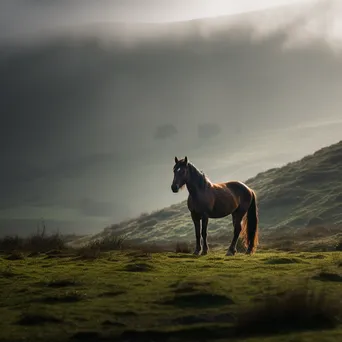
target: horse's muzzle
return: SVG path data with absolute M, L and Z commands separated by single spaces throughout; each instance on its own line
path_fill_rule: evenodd
M 174 193 L 177 193 L 179 190 L 179 188 L 177 184 L 173 184 L 172 183 L 171 188 Z

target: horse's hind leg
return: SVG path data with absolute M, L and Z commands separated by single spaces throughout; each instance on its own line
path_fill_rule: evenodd
M 196 241 L 196 245 L 195 250 L 193 254 L 198 255 L 200 255 L 199 254 L 201 250 L 201 240 L 200 242 L 201 237 L 201 233 L 200 226 L 201 216 L 193 212 L 191 212 L 191 216 L 194 224 L 195 230 Z
M 226 256 L 231 256 L 235 255 L 237 251 L 236 247 L 239 236 L 241 232 L 242 227 L 241 226 L 241 222 L 246 212 L 242 210 L 239 208 L 232 214 L 234 230 L 234 235 L 231 243 L 226 254 Z

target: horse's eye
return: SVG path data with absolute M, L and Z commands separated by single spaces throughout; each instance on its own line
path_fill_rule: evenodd
M 180 172 L 181 170 L 181 168 L 179 168 L 175 171 Z

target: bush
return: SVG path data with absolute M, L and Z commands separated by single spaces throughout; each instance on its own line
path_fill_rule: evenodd
M 11 252 L 15 250 L 21 250 L 24 244 L 24 239 L 19 237 L 20 236 L 5 236 L 4 238 L 0 239 L 0 250 L 4 251 L 5 252 Z
M 58 233 L 50 235 L 46 235 L 46 227 L 43 222 L 42 229 L 38 228 L 36 233 L 26 238 L 24 238 L 17 236 L 7 236 L 1 239 L 0 240 L 0 250 L 8 253 L 16 251 L 31 252 L 46 252 L 52 250 L 61 250 L 66 248 L 64 238 Z

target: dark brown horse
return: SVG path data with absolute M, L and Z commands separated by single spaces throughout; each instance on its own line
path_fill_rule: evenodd
M 241 232 L 247 250 L 246 254 L 252 254 L 256 249 L 258 242 L 258 211 L 255 192 L 242 182 L 236 181 L 231 181 L 224 183 L 215 184 L 210 181 L 203 172 L 199 171 L 186 157 L 180 160 L 175 156 L 174 177 L 171 187 L 172 191 L 176 193 L 186 185 L 189 193 L 187 204 L 195 227 L 196 241 L 196 246 L 194 254 L 198 255 L 201 250 L 201 234 L 203 239 L 202 255 L 206 255 L 208 251 L 207 234 L 208 218 L 222 218 L 232 214 L 234 230 L 234 235 L 226 255 L 235 255 L 236 251 L 236 245 Z M 202 231 L 201 228 L 201 220 L 202 222 Z

